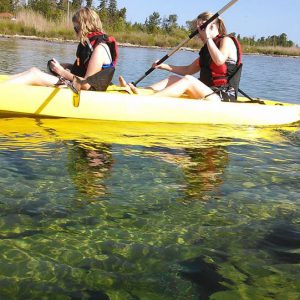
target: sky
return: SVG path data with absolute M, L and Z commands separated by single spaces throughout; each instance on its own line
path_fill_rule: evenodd
M 221 16 L 225 22 L 228 32 L 235 32 L 243 37 L 245 36 L 259 38 L 263 36 L 266 37 L 286 33 L 289 39 L 300 46 L 300 0 L 240 0 L 224 12 Z M 198 14 L 204 11 L 210 11 L 214 13 L 218 11 L 231 0 L 117 0 L 118 9 L 125 7 L 127 11 L 126 17 L 127 21 L 143 23 L 154 11 L 159 13 L 162 18 L 167 17 L 171 14 L 176 14 L 178 17 L 178 25 L 185 25 L 185 22 L 196 18 Z

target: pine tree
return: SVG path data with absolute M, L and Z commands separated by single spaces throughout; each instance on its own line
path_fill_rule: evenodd
M 108 14 L 107 5 L 108 5 L 107 0 L 100 0 L 100 2 L 98 7 L 99 13 L 98 11 L 101 21 L 105 23 L 106 23 Z
M 107 2 L 109 1 L 105 0 L 100 0 L 100 2 L 98 8 L 100 11 L 103 10 L 107 9 Z
M 115 0 L 110 0 L 109 2 L 108 9 L 108 13 L 110 17 L 111 18 L 115 17 L 117 14 L 117 1 Z
M 86 7 L 91 8 L 92 6 L 92 4 L 93 0 L 86 0 Z
M 72 4 L 72 8 L 76 10 L 80 8 L 82 5 L 82 0 L 73 0 Z

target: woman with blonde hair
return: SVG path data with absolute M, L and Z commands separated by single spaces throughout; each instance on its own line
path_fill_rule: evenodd
M 76 54 L 76 60 L 73 64 L 60 64 L 57 60 L 53 59 L 48 62 L 48 66 L 52 74 L 45 73 L 34 67 L 22 73 L 13 76 L 8 80 L 13 83 L 19 83 L 44 86 L 60 85 L 65 80 L 72 82 L 77 80 L 77 85 L 80 89 L 105 90 L 110 83 L 112 79 L 114 72 L 118 54 L 117 45 L 115 39 L 111 36 L 104 34 L 100 18 L 96 12 L 89 8 L 80 8 L 74 15 L 72 19 L 74 29 L 77 37 L 80 41 Z M 87 79 L 92 76 L 96 78 L 91 85 Z
M 190 65 L 184 66 L 175 66 L 163 63 L 159 65 L 155 63 L 153 67 L 171 72 L 182 76 L 172 75 L 165 79 L 148 87 L 157 92 L 155 95 L 160 96 L 169 96 L 178 97 L 185 94 L 194 99 L 204 99 L 214 101 L 235 101 L 237 96 L 237 88 L 239 81 L 241 66 L 241 48 L 239 43 L 235 37 L 227 35 L 225 24 L 219 17 L 211 23 L 204 29 L 200 31 L 200 26 L 212 17 L 212 13 L 204 12 L 197 17 L 197 27 L 199 31 L 199 37 L 204 44 L 199 53 L 199 57 L 194 60 Z M 127 85 L 122 77 L 119 77 L 121 86 Z M 200 78 L 198 79 L 192 75 L 200 71 Z M 131 84 L 129 84 L 133 92 L 137 92 L 136 88 Z

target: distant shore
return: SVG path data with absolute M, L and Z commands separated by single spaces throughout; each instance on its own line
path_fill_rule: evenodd
M 76 40 L 58 38 L 33 36 L 14 34 L 15 35 L 1 34 L 0 32 L 0 37 L 3 38 L 14 38 L 31 40 L 35 40 L 51 42 L 62 43 L 78 43 L 78 41 Z M 285 57 L 300 58 L 300 53 L 299 51 L 299 55 L 279 54 L 269 53 L 265 53 L 260 51 L 256 52 L 251 52 L 253 51 L 248 52 L 244 50 L 243 54 L 246 55 L 261 55 L 277 57 Z M 142 48 L 159 49 L 166 50 L 173 49 L 173 47 L 162 47 L 158 46 L 142 45 L 127 43 L 118 43 L 119 46 L 122 47 Z M 181 50 L 184 51 L 198 52 L 199 50 L 200 49 L 195 49 L 188 47 L 182 47 Z
M 76 43 L 77 45 L 78 41 L 77 40 L 73 40 L 57 38 L 52 38 L 33 36 L 20 35 L 18 34 L 12 35 L 0 34 L 0 37 L 5 38 L 16 38 L 33 40 L 37 40 L 50 42 L 65 43 Z M 139 45 L 128 43 L 119 43 L 118 41 L 118 46 L 123 47 L 143 48 L 163 49 L 171 49 L 172 47 L 149 46 L 147 45 Z M 183 47 L 180 49 L 187 51 L 193 51 L 191 52 L 199 51 L 199 49 L 194 49 L 187 47 Z

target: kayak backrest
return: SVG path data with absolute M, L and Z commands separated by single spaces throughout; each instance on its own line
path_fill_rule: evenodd
M 242 68 L 243 64 L 241 62 L 237 67 L 235 71 L 228 79 L 228 85 L 234 88 L 235 92 L 235 99 L 237 100 L 238 93 L 240 80 L 241 76 Z

